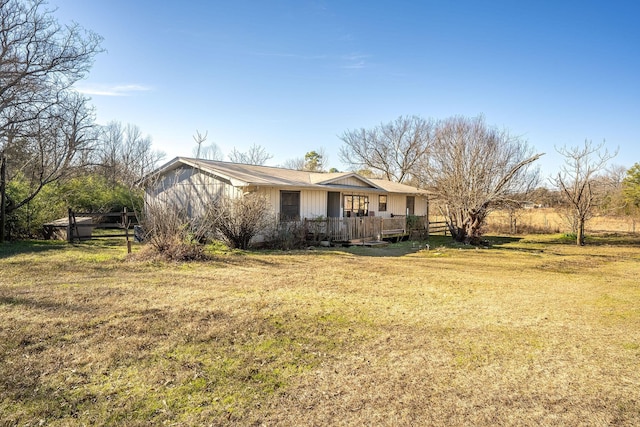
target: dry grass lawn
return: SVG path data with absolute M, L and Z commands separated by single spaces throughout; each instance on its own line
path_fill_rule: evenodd
M 542 208 L 538 209 L 522 209 L 516 212 L 517 233 L 565 233 L 570 231 L 570 227 L 566 218 L 555 209 L 551 208 Z M 587 221 L 586 228 L 587 233 L 600 233 L 604 232 L 617 233 L 635 233 L 640 230 L 640 224 L 637 217 L 630 216 L 596 216 Z M 487 220 L 489 229 L 493 232 L 498 233 L 509 233 L 511 229 L 509 213 L 503 210 L 491 211 Z
M 169 264 L 128 260 L 121 244 L 87 243 L 76 245 L 37 242 L 0 246 L 0 425 L 181 425 L 370 425 L 374 426 L 457 425 L 640 425 L 640 237 L 592 237 L 587 247 L 575 247 L 558 236 L 516 238 L 493 238 L 494 246 L 485 250 L 433 242 L 428 252 L 405 242 L 385 248 L 358 248 L 287 252 L 218 253 L 212 262 Z

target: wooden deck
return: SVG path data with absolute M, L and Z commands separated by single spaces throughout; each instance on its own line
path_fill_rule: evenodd
M 327 240 L 337 243 L 372 242 L 378 242 L 387 239 L 394 239 L 403 238 L 409 235 L 413 227 L 422 227 L 425 222 L 424 217 L 411 217 L 413 224 L 407 224 L 407 218 L 403 216 L 398 216 L 391 218 L 373 217 L 330 218 L 308 219 L 305 220 L 305 228 L 309 234 L 316 239 Z

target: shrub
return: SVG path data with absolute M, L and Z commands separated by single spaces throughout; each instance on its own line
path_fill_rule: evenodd
M 239 198 L 220 197 L 208 207 L 205 222 L 211 221 L 215 235 L 228 244 L 229 248 L 247 249 L 253 238 L 266 230 L 273 221 L 266 196 L 255 193 L 251 193 Z
M 152 258 L 156 256 L 171 261 L 186 261 L 207 259 L 203 243 L 206 236 L 211 233 L 212 225 L 206 218 L 194 218 L 190 216 L 187 208 L 182 207 L 175 203 L 159 201 L 146 202 L 144 212 L 141 223 L 142 227 L 142 238 L 150 247 L 148 256 Z
M 131 189 L 121 184 L 111 184 L 103 177 L 99 175 L 85 175 L 75 177 L 65 181 L 52 182 L 44 186 L 33 199 L 21 207 L 10 212 L 7 219 L 7 234 L 11 239 L 28 238 L 38 238 L 43 237 L 43 225 L 56 219 L 67 216 L 67 209 L 83 212 L 117 212 L 122 211 L 124 207 L 139 213 L 142 206 L 142 191 L 138 189 Z M 7 193 L 9 204 L 16 200 L 22 200 L 33 192 L 28 179 L 19 174 L 7 184 Z
M 143 194 L 141 189 L 132 189 L 120 183 L 111 183 L 104 176 L 93 174 L 74 178 L 59 185 L 59 196 L 66 206 L 76 211 L 93 212 L 117 212 L 121 211 L 126 207 L 130 210 L 138 212 L 141 210 L 143 203 Z
M 55 183 L 46 186 L 30 201 L 21 207 L 10 212 L 7 217 L 7 236 L 9 239 L 32 238 L 38 238 L 42 237 L 43 231 L 43 224 L 66 215 L 66 209 L 64 205 L 57 196 L 57 186 Z M 18 175 L 7 184 L 7 197 L 9 205 L 16 200 L 24 200 L 32 191 L 29 182 L 22 175 Z
M 191 242 L 177 239 L 164 240 L 161 245 L 150 245 L 146 246 L 133 257 L 138 260 L 155 260 L 159 259 L 165 261 L 179 262 L 192 261 L 201 261 L 210 259 L 209 255 L 206 253 L 204 245 L 195 242 Z
M 282 221 L 271 227 L 265 235 L 265 246 L 269 248 L 285 250 L 299 249 L 305 247 L 307 244 L 307 237 L 308 231 L 305 226 L 303 221 Z

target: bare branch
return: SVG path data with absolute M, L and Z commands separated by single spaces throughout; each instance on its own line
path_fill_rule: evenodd
M 93 63 L 94 56 L 101 51 L 101 38 L 93 32 L 87 31 L 78 25 L 61 26 L 48 9 L 44 0 L 0 0 L 0 156 L 3 160 L 5 176 L 3 180 L 0 208 L 2 219 L 9 212 L 19 208 L 34 198 L 44 186 L 72 172 L 85 162 L 92 137 L 93 116 L 86 105 L 88 101 L 71 90 L 72 85 L 86 75 Z M 20 172 L 29 179 L 29 194 L 7 205 L 6 182 Z M 0 224 L 0 242 L 4 236 L 4 227 Z
M 585 224 L 594 214 L 594 208 L 602 202 L 604 192 L 600 191 L 602 182 L 598 179 L 600 174 L 606 170 L 607 163 L 617 155 L 617 150 L 612 153 L 607 150 L 604 142 L 594 145 L 591 141 L 585 140 L 584 145 L 570 147 L 564 146 L 560 148 L 556 147 L 556 151 L 564 157 L 564 164 L 558 174 L 551 181 L 561 192 L 572 211 L 571 220 L 576 236 L 576 242 L 579 246 L 584 244 L 584 232 Z
M 229 155 L 229 160 L 235 163 L 240 163 L 254 165 L 263 165 L 269 160 L 273 158 L 273 155 L 269 154 L 264 147 L 259 145 L 253 144 L 247 152 L 240 152 L 234 147 L 232 151 Z
M 388 180 L 399 182 L 406 182 L 421 175 L 420 164 L 428 154 L 434 137 L 434 122 L 415 116 L 400 117 L 394 121 L 368 130 L 364 129 L 346 131 L 340 138 L 344 143 L 339 152 L 340 159 L 354 170 L 368 169 L 377 174 L 381 174 Z
M 426 168 L 427 178 L 446 216 L 449 228 L 455 238 L 460 241 L 478 241 L 481 234 L 481 228 L 489 212 L 495 207 L 509 204 L 517 194 L 522 194 L 532 190 L 538 178 L 538 172 L 529 167 L 543 155 L 534 154 L 525 142 L 507 132 L 486 126 L 482 117 L 472 118 L 454 117 L 438 122 L 435 141 Z

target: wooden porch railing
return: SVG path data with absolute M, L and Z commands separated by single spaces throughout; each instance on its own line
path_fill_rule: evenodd
M 370 240 L 378 240 L 392 236 L 401 236 L 408 235 L 410 231 L 407 226 L 407 219 L 403 216 L 398 216 L 391 218 L 373 217 L 328 218 L 308 219 L 304 220 L 306 231 L 317 239 L 325 239 L 335 241 Z M 425 221 L 418 221 L 417 225 L 419 226 Z

